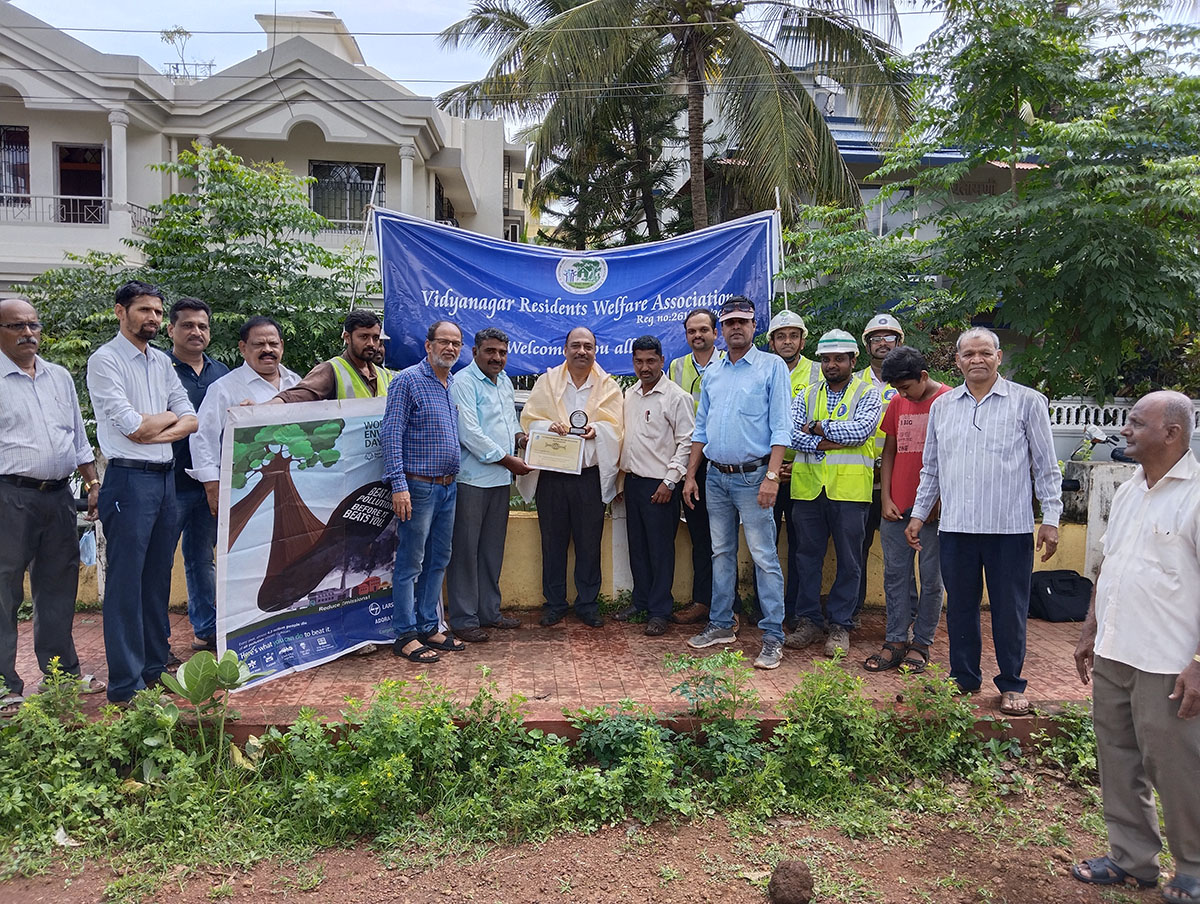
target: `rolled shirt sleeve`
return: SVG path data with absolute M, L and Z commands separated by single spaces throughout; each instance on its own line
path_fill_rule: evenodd
M 221 439 L 226 412 L 230 406 L 230 401 L 220 381 L 216 381 L 208 390 L 198 412 L 198 429 L 188 438 L 193 467 L 187 473 L 201 483 L 220 480 L 220 466 Z
M 789 446 L 791 435 L 791 421 L 790 417 L 792 400 L 789 374 L 783 360 L 774 356 L 774 365 L 770 368 L 769 396 L 770 446 Z

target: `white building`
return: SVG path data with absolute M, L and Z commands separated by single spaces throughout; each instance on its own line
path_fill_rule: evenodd
M 364 207 L 375 188 L 377 205 L 431 219 L 452 220 L 466 230 L 517 240 L 525 219 L 517 180 L 524 172 L 524 148 L 506 143 L 503 121 L 457 118 L 438 109 L 433 98 L 418 96 L 366 64 L 354 38 L 334 14 L 322 12 L 255 17 L 267 36 L 267 51 L 201 79 L 167 77 L 136 56 L 102 53 L 0 0 L 0 290 L 64 263 L 64 252 L 94 249 L 130 255 L 122 242 L 147 222 L 149 207 L 180 187 L 150 165 L 171 159 L 193 142 L 225 145 L 244 159 L 284 161 L 295 173 L 317 179 L 310 193 L 313 207 L 332 221 L 335 229 L 321 241 L 343 243 L 361 231 Z

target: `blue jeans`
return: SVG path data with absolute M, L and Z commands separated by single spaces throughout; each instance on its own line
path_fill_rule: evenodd
M 177 528 L 175 538 L 176 543 L 182 538 L 182 549 L 188 597 L 188 614 L 196 638 L 215 638 L 216 628 L 214 550 L 217 534 L 216 518 L 210 512 L 204 485 L 190 479 L 186 485 L 176 485 Z
M 106 579 L 103 606 L 103 629 L 109 674 L 107 696 L 112 703 L 130 700 L 135 692 L 153 684 L 164 670 L 169 650 L 168 606 L 177 524 L 174 472 L 144 471 L 109 465 L 99 496 L 98 508 L 106 539 Z
M 830 500 L 824 490 L 813 500 L 793 499 L 792 516 L 796 522 L 798 542 L 791 558 L 791 567 L 797 571 L 799 586 L 795 614 L 798 619 L 807 620 L 819 626 L 825 626 L 820 604 L 823 565 L 828 543 L 832 537 L 836 561 L 836 575 L 826 601 L 829 623 L 851 629 L 853 621 L 863 567 L 862 548 L 870 502 Z
M 450 559 L 456 508 L 457 484 L 453 482 L 446 486 L 410 479 L 408 486 L 412 503 L 412 518 L 398 523 L 396 555 L 393 576 L 393 626 L 397 639 L 407 640 L 419 635 L 436 633 L 438 628 L 438 608 L 445 572 Z
M 765 464 L 751 472 L 725 474 L 710 465 L 707 477 L 707 504 L 713 551 L 713 592 L 709 622 L 723 628 L 732 628 L 737 575 L 738 533 L 739 515 L 750 554 L 754 562 L 762 617 L 758 624 L 764 636 L 783 641 L 784 583 L 777 550 L 773 507 L 762 508 L 758 503 L 757 496 L 767 470 Z
M 943 586 L 940 568 L 938 522 L 926 522 L 920 532 L 921 552 L 916 554 L 909 546 L 904 532 L 912 514 L 909 508 L 898 521 L 880 520 L 880 534 L 884 565 L 884 584 L 886 603 L 886 641 L 894 643 L 908 642 L 911 627 L 913 642 L 924 646 L 931 644 L 941 616 L 943 600 Z M 918 592 L 915 562 L 919 563 L 920 587 Z

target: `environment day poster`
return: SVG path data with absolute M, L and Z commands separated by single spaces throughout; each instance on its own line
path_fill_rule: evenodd
M 252 684 L 325 663 L 370 643 L 391 643 L 392 580 L 396 543 L 396 524 L 386 483 L 380 430 L 385 398 L 237 407 L 230 409 L 223 434 L 217 552 L 217 631 L 219 651 L 232 650 L 260 677 Z

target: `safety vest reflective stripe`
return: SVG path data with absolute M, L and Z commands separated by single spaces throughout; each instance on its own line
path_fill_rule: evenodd
M 831 500 L 871 502 L 873 485 L 874 441 L 871 437 L 860 446 L 827 451 L 820 461 L 816 455 L 797 454 L 793 465 L 790 491 L 793 499 L 811 500 L 816 498 L 823 489 Z M 828 388 L 824 381 L 810 385 L 806 392 L 806 411 L 809 420 L 852 420 L 859 402 L 871 387 L 856 374 L 852 379 L 841 402 L 832 414 L 828 409 Z
M 378 392 L 373 394 L 364 377 L 341 356 L 329 360 L 335 372 L 338 399 L 353 398 L 369 398 L 377 396 L 386 396 L 389 383 L 393 372 L 381 367 L 375 367 L 377 386 Z
M 671 361 L 668 370 L 668 378 L 692 396 L 694 405 L 694 410 L 698 409 L 700 399 L 703 374 L 698 371 L 695 364 L 694 356 L 690 353 Z M 723 356 L 724 352 L 716 351 L 710 360 L 709 365 L 719 358 Z
M 882 415 L 886 413 L 888 405 L 898 392 L 890 384 L 886 383 L 878 387 L 882 401 L 880 426 L 877 430 L 873 438 L 871 453 L 873 459 L 880 459 L 885 444 L 886 436 L 882 428 Z M 854 375 L 870 386 L 875 386 L 869 367 Z

